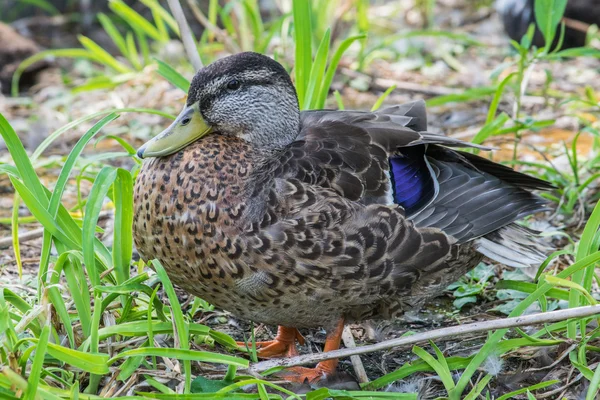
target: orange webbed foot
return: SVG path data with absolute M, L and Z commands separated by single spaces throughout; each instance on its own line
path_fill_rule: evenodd
M 274 340 L 270 341 L 266 341 L 256 342 L 257 356 L 261 358 L 293 357 L 298 355 L 298 351 L 296 345 L 297 340 L 302 346 L 305 342 L 304 338 L 296 328 L 292 328 L 280 326 L 278 328 L 278 332 Z M 245 342 L 236 342 L 241 347 L 251 347 L 251 343 L 246 344 Z
M 338 359 L 333 359 L 319 362 L 315 368 L 297 367 L 288 368 L 282 371 L 278 374 L 284 379 L 290 382 L 299 383 L 307 383 L 312 384 L 325 379 L 330 376 L 335 375 L 338 363 Z M 344 321 L 342 318 L 337 324 L 334 329 L 328 332 L 324 348 L 324 352 L 327 352 L 339 349 L 344 325 Z
M 279 374 L 282 378 L 290 382 L 297 383 L 304 383 L 313 384 L 321 380 L 325 380 L 330 376 L 335 374 L 338 361 L 337 359 L 335 360 L 330 360 L 319 363 L 315 368 L 295 367 L 287 368 Z

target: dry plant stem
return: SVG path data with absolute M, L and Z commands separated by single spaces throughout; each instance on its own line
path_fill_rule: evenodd
M 330 359 L 370 353 L 395 347 L 407 346 L 426 341 L 480 332 L 547 323 L 562 321 L 567 319 L 589 317 L 600 313 L 600 305 L 581 307 L 529 315 L 468 324 L 439 329 L 421 333 L 410 336 L 393 339 L 370 345 L 354 348 L 336 350 L 324 353 L 309 354 L 296 357 L 270 360 L 251 364 L 250 372 L 259 372 L 276 367 L 287 367 L 310 364 Z
M 365 78 L 370 80 L 371 86 L 379 89 L 386 90 L 395 84 L 398 90 L 437 96 L 442 95 L 448 95 L 461 93 L 463 90 L 440 86 L 424 85 L 416 83 L 399 81 L 390 79 L 378 78 L 346 68 L 342 68 L 341 72 L 345 75 L 351 78 Z
M 20 243 L 32 240 L 39 238 L 43 236 L 44 228 L 40 228 L 38 229 L 32 230 L 22 234 L 20 234 L 18 238 Z M 12 247 L 12 237 L 5 237 L 0 239 L 0 249 L 3 249 Z
M 352 362 L 353 368 L 360 383 L 365 383 L 369 382 L 363 363 L 358 355 L 354 355 L 350 357 Z M 349 326 L 345 326 L 342 335 L 342 340 L 346 348 L 356 348 L 356 346 L 352 332 Z
M 195 40 L 185 17 L 179 0 L 167 0 L 170 9 L 179 26 L 180 34 L 187 55 L 195 70 L 200 70 L 203 66 L 203 64 L 198 53 Z
M 563 17 L 561 21 L 565 23 L 565 26 L 575 30 L 577 30 L 581 32 L 587 33 L 591 25 L 584 22 L 569 18 L 565 17 Z

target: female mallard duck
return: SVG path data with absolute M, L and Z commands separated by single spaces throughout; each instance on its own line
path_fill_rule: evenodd
M 479 263 L 484 254 L 511 266 L 537 263 L 541 255 L 527 231 L 512 222 L 544 209 L 544 201 L 530 191 L 551 187 L 542 181 L 474 155 L 450 148 L 475 146 L 441 135 L 428 133 L 423 101 L 372 112 L 344 111 L 299 111 L 295 88 L 283 67 L 268 57 L 253 53 L 243 53 L 219 60 L 197 72 L 192 82 L 186 106 L 170 127 L 141 147 L 137 155 L 145 160 L 135 186 L 135 243 L 144 260 L 158 258 L 176 285 L 244 319 L 280 326 L 275 341 L 262 343 L 259 356 L 268 357 L 297 354 L 295 340 L 302 340 L 297 328 L 324 326 L 329 331 L 324 351 L 338 348 L 344 321 L 395 317 L 422 304 Z M 319 363 L 315 369 L 296 368 L 287 379 L 312 382 L 336 370 L 336 360 Z

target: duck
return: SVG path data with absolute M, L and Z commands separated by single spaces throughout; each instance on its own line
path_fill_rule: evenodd
M 529 215 L 547 210 L 547 203 L 535 192 L 553 188 L 550 184 L 465 150 L 482 147 L 428 131 L 424 101 L 386 107 L 375 112 L 327 110 L 300 111 L 296 91 L 288 73 L 278 62 L 264 55 L 248 52 L 222 58 L 199 70 L 192 80 L 185 107 L 169 127 L 140 147 L 136 154 L 143 160 L 134 188 L 134 242 L 143 260 L 158 259 L 175 285 L 243 319 L 279 327 L 274 340 L 257 343 L 259 358 L 297 356 L 297 343 L 304 343 L 298 328 L 324 328 L 327 333 L 324 352 L 338 349 L 344 323 L 399 317 L 422 306 L 487 257 L 515 267 L 538 265 L 545 257 L 545 248 L 534 232 L 515 222 Z M 282 373 L 289 382 L 314 383 L 336 374 L 338 360 L 324 361 L 311 368 L 295 367 Z
M 564 14 L 561 20 L 565 25 L 565 30 L 564 37 L 562 41 L 561 49 L 565 49 L 585 46 L 587 33 L 588 29 L 593 25 L 600 25 L 600 2 L 597 0 L 569 0 L 566 4 Z M 512 40 L 519 41 L 526 34 L 530 24 L 536 24 L 534 5 L 534 0 L 497 0 L 496 7 L 501 17 L 506 33 Z M 545 45 L 544 39 L 537 25 L 532 44 L 539 48 Z M 553 44 L 554 48 L 558 45 L 560 34 L 560 27 Z

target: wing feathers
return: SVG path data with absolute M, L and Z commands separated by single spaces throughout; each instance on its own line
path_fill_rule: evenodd
M 427 132 L 427 119 L 424 101 L 384 108 L 376 112 L 348 111 L 308 111 L 302 113 L 302 128 L 297 140 L 281 159 L 281 176 L 332 189 L 344 198 L 364 204 L 389 204 L 390 198 L 404 208 L 407 216 L 419 227 L 429 227 L 439 229 L 461 243 L 483 236 L 526 215 L 546 209 L 543 200 L 530 192 L 534 190 L 548 190 L 552 185 L 475 155 L 450 149 L 454 147 L 482 147 L 442 135 Z

